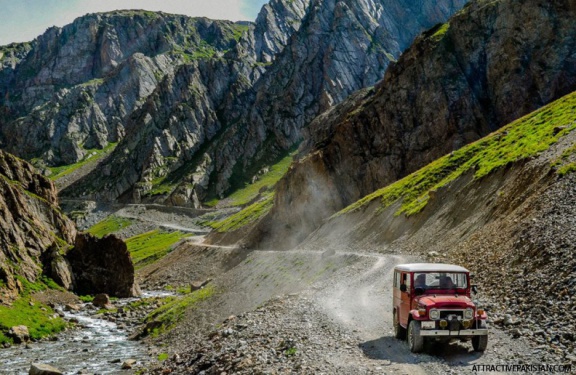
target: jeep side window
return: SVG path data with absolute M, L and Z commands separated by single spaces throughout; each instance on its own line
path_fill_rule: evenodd
M 394 277 L 394 286 L 395 288 L 399 288 L 401 283 L 400 280 L 400 272 L 396 271 Z

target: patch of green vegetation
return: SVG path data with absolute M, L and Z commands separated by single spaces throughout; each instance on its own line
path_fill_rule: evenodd
M 235 23 L 232 27 L 233 38 L 237 41 L 239 41 L 243 34 L 248 31 L 249 27 L 248 25 L 236 24 Z
M 254 69 L 256 67 L 267 67 L 272 65 L 274 63 L 272 62 L 255 62 L 253 65 Z
M 160 353 L 157 358 L 159 362 L 162 362 L 168 359 L 169 358 L 169 354 L 167 353 Z
M 67 165 L 63 166 L 53 167 L 48 167 L 51 172 L 50 179 L 57 180 L 65 176 L 70 174 L 75 171 L 89 163 L 95 160 L 100 159 L 105 156 L 111 153 L 117 145 L 117 143 L 109 143 L 105 148 L 101 149 L 90 149 L 86 150 L 88 156 L 82 160 L 74 164 Z
M 118 231 L 131 225 L 133 223 L 128 219 L 112 215 L 96 224 L 87 230 L 87 232 L 99 238 L 101 238 L 107 235 Z
M 107 308 L 102 308 L 98 310 L 97 310 L 96 314 L 103 314 L 107 313 L 111 314 L 115 314 L 119 311 L 118 310 L 117 308 L 105 309 Z
M 563 166 L 558 169 L 557 174 L 560 176 L 564 176 L 567 174 L 571 173 L 576 172 L 576 162 L 572 162 L 574 163 L 570 163 Z
M 561 177 L 573 172 L 576 170 L 576 162 L 571 161 L 571 157 L 576 154 L 576 143 L 571 146 L 565 149 L 560 157 L 552 163 L 553 167 L 557 168 L 557 174 Z
M 429 193 L 442 187 L 469 171 L 475 171 L 474 178 L 478 179 L 507 164 L 534 156 L 541 152 L 546 150 L 561 137 L 576 129 L 576 91 L 536 111 L 521 118 L 480 140 L 464 147 L 431 163 L 425 167 L 398 181 L 365 197 L 334 215 L 337 216 L 357 210 L 376 199 L 380 199 L 384 208 L 402 198 L 402 206 L 396 213 L 410 215 L 420 212 L 426 205 L 430 197 Z
M 177 293 L 180 294 L 187 294 L 191 293 L 191 287 L 189 286 L 183 286 L 185 287 L 180 287 L 177 289 Z
M 215 222 L 209 222 L 208 225 L 219 232 L 228 232 L 237 230 L 259 219 L 265 215 L 271 210 L 273 203 L 274 193 L 268 193 L 263 199 L 251 205 L 221 221 Z
M 200 46 L 195 49 L 191 55 L 192 60 L 193 59 L 209 59 L 215 56 L 217 51 L 216 50 L 213 46 L 203 43 L 201 43 Z
M 191 293 L 182 297 L 169 297 L 164 305 L 153 311 L 145 320 L 146 323 L 156 322 L 156 326 L 148 334 L 154 337 L 173 328 L 181 319 L 187 309 L 196 308 L 200 302 L 206 300 L 214 295 L 216 290 L 211 284 L 202 289 Z
M 275 164 L 268 168 L 268 172 L 260 175 L 258 180 L 253 183 L 247 184 L 242 188 L 227 196 L 226 199 L 230 201 L 230 206 L 243 206 L 251 202 L 258 197 L 261 191 L 271 191 L 275 185 L 287 172 L 291 164 L 294 153 L 293 152 L 279 161 Z M 210 205 L 218 202 L 217 200 L 213 200 L 206 204 Z
M 23 295 L 31 293 L 39 292 L 44 291 L 48 289 L 61 290 L 65 290 L 61 287 L 55 281 L 48 277 L 43 275 L 39 277 L 38 281 L 34 283 L 28 281 L 25 277 L 17 275 L 15 277 L 21 284 L 24 290 Z
M 80 85 L 82 87 L 93 86 L 97 86 L 102 84 L 103 82 L 104 84 L 104 79 L 102 78 L 96 78 L 89 81 L 85 82 Z
M 66 327 L 66 322 L 59 317 L 54 317 L 54 312 L 51 308 L 36 301 L 31 296 L 32 293 L 42 291 L 48 289 L 54 289 L 63 290 L 53 280 L 43 276 L 37 282 L 33 283 L 18 275 L 17 278 L 23 286 L 23 290 L 19 298 L 13 302 L 11 306 L 0 305 L 0 346 L 4 343 L 13 343 L 12 339 L 6 335 L 11 327 L 20 325 L 24 325 L 28 328 L 31 338 L 35 340 L 58 333 Z
M 84 295 L 86 296 L 78 296 L 78 297 L 82 302 L 87 303 L 91 303 L 93 301 L 94 297 L 95 296 L 88 295 Z
M 297 348 L 293 347 L 289 347 L 291 348 L 286 349 L 284 353 L 285 353 L 285 355 L 289 357 L 292 356 L 296 355 L 297 351 Z
M 132 310 L 136 310 L 140 308 L 141 307 L 147 306 L 158 301 L 160 301 L 163 299 L 159 297 L 150 297 L 148 298 L 141 298 L 135 301 L 129 303 L 126 307 L 127 309 Z
M 449 29 L 450 28 L 450 24 L 451 23 L 447 22 L 446 23 L 439 25 L 435 26 L 432 30 L 430 30 L 431 35 L 430 38 L 432 41 L 437 42 L 443 39 L 443 38 Z
M 168 232 L 157 230 L 145 233 L 129 238 L 126 242 L 129 251 L 132 257 L 134 264 L 137 269 L 152 263 L 162 258 L 172 250 L 173 245 L 182 239 L 190 235 L 180 232 Z

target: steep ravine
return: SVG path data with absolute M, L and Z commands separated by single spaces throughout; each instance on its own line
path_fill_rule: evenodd
M 67 188 L 65 195 L 79 196 L 86 194 L 103 199 L 142 200 L 181 205 L 198 206 L 209 198 L 220 197 L 247 181 L 262 168 L 287 154 L 302 139 L 300 129 L 317 115 L 355 90 L 379 81 L 390 61 L 397 58 L 418 33 L 446 19 L 463 5 L 465 1 L 436 1 L 433 6 L 397 0 L 385 6 L 383 2 L 366 0 L 356 3 L 328 0 L 310 2 L 274 1 L 264 7 L 254 26 L 242 35 L 236 45 L 223 55 L 191 61 L 167 75 L 145 102 L 127 121 L 125 138 L 103 164 L 104 178 L 95 171 L 78 183 Z M 277 45 L 273 59 L 269 56 L 272 50 L 261 43 L 269 37 L 260 32 L 268 27 L 275 31 Z M 288 22 L 301 16 L 301 22 Z M 286 23 L 294 26 L 286 29 Z
M 358 94 L 315 120 L 306 130 L 307 136 L 298 157 L 286 177 L 279 182 L 272 213 L 253 233 L 252 242 L 264 248 L 280 243 L 286 248 L 296 245 L 333 213 L 377 189 L 414 171 L 430 162 L 571 91 L 576 88 L 575 21 L 576 7 L 564 2 L 536 2 L 520 3 L 513 1 L 476 1 L 453 17 L 448 24 L 434 28 L 419 38 L 386 73 L 385 78 L 372 89 Z

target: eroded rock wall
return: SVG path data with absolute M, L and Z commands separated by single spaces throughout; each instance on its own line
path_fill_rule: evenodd
M 34 283 L 42 270 L 41 259 L 49 248 L 64 252 L 73 241 L 76 235 L 76 230 L 74 224 L 62 214 L 58 206 L 57 192 L 52 182 L 36 172 L 30 164 L 0 150 L 0 286 L 5 287 L 3 292 L 10 296 L 17 294 L 22 286 L 15 276 L 21 276 Z
M 117 116 L 124 126 L 118 125 L 115 139 L 122 139 L 116 149 L 98 170 L 67 189 L 63 194 L 75 196 L 90 196 L 96 199 L 135 201 L 145 200 L 160 203 L 198 206 L 209 198 L 219 197 L 242 185 L 262 166 L 284 156 L 302 140 L 301 129 L 318 114 L 342 100 L 355 90 L 378 82 L 390 62 L 395 60 L 420 32 L 446 19 L 464 5 L 465 0 L 444 0 L 431 3 L 397 0 L 390 2 L 367 0 L 348 2 L 332 0 L 296 1 L 275 0 L 264 6 L 255 23 L 239 25 L 248 28 L 225 50 L 214 47 L 217 53 L 208 56 L 202 44 L 191 46 L 194 57 L 169 70 L 159 68 L 164 75 L 160 81 L 152 83 L 137 107 L 127 110 L 124 117 Z M 84 118 L 100 119 L 105 118 L 92 106 L 89 94 Z M 140 65 L 165 65 L 145 60 Z M 65 153 L 78 160 L 72 151 Z M 224 31 L 226 24 L 217 26 Z
M 264 221 L 258 232 L 268 234 L 268 240 L 258 246 L 292 246 L 303 239 L 331 214 L 364 196 L 416 170 L 441 156 L 477 139 L 527 113 L 576 89 L 576 1 L 554 1 L 550 2 L 501 0 L 474 2 L 451 19 L 449 25 L 434 28 L 418 39 L 387 72 L 385 78 L 371 92 L 359 94 L 314 121 L 307 130 L 308 135 L 296 162 L 278 186 L 275 205 L 268 220 Z M 316 194 L 323 198 L 315 203 L 308 198 Z M 321 171 L 312 177 L 302 179 L 310 171 Z

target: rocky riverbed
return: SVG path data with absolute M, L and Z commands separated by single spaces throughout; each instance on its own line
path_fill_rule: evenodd
M 55 337 L 45 340 L 14 346 L 0 350 L 0 374 L 27 374 L 32 363 L 48 364 L 67 374 L 131 374 L 156 361 L 156 349 L 141 342 L 129 339 L 148 312 L 159 306 L 161 297 L 169 296 L 169 292 L 144 292 L 142 298 L 117 299 L 108 309 L 95 307 L 92 303 L 72 304 L 55 306 L 55 311 L 70 323 L 72 328 Z

